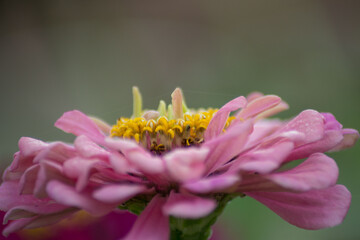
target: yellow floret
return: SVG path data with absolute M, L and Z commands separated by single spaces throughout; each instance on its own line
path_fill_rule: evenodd
M 192 141 L 199 135 L 202 135 L 208 126 L 213 116 L 217 111 L 216 109 L 210 109 L 210 110 L 192 114 L 188 113 L 184 114 L 183 118 L 175 120 L 175 119 L 168 120 L 164 115 L 155 120 L 154 119 L 146 120 L 142 117 L 138 117 L 133 119 L 125 118 L 120 118 L 115 125 L 111 128 L 111 137 L 117 137 L 130 138 L 134 139 L 138 142 L 141 140 L 145 133 L 152 134 L 162 134 L 166 136 L 171 140 L 177 136 L 181 137 L 183 135 L 186 145 L 191 145 Z M 236 118 L 234 117 L 228 117 L 225 127 L 226 128 L 229 126 L 230 122 Z

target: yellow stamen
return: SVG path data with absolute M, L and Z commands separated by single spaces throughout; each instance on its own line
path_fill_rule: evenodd
M 190 146 L 196 144 L 201 144 L 203 141 L 203 135 L 209 124 L 213 116 L 217 110 L 210 109 L 210 110 L 192 114 L 188 113 L 184 114 L 183 119 L 174 119 L 168 120 L 168 117 L 162 116 L 157 119 L 152 119 L 146 120 L 145 118 L 139 117 L 133 119 L 125 118 L 120 118 L 111 130 L 111 137 L 119 137 L 131 139 L 135 139 L 138 143 L 142 143 L 146 147 L 150 146 L 151 150 L 159 153 L 174 146 Z M 224 131 L 235 118 L 230 116 L 227 120 Z M 147 143 L 149 139 L 151 142 Z

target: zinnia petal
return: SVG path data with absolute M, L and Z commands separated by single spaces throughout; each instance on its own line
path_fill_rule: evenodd
M 91 194 L 83 192 L 82 193 L 76 192 L 74 188 L 70 186 L 64 184 L 55 180 L 53 180 L 47 184 L 47 188 L 46 189 L 49 196 L 56 201 L 61 204 L 71 207 L 76 207 L 85 210 L 94 215 L 99 216 L 103 215 L 111 211 L 116 206 L 108 204 L 104 204 L 92 198 Z
M 38 164 L 28 168 L 23 174 L 19 182 L 19 193 L 22 194 L 32 194 L 34 190 L 36 181 L 40 167 L 40 165 Z
M 48 143 L 35 139 L 27 137 L 21 137 L 18 144 L 19 145 L 19 149 L 21 153 L 24 157 L 31 156 L 33 156 L 43 149 L 48 146 Z
M 305 158 L 316 152 L 326 152 L 338 145 L 343 139 L 343 136 L 341 132 L 336 130 L 325 131 L 324 137 L 321 140 L 310 143 L 300 146 L 293 151 L 288 157 L 286 161 L 291 161 L 293 160 Z
M 117 152 L 114 152 L 110 155 L 109 160 L 112 167 L 117 173 L 121 174 L 125 174 L 130 170 L 129 165 L 125 157 L 121 154 Z
M 22 205 L 41 205 L 45 202 L 48 200 L 44 200 L 38 199 L 31 195 L 20 195 L 19 192 L 19 186 L 17 182 L 13 182 L 7 181 L 1 184 L 0 189 L 0 210 L 5 211 L 7 211 L 14 207 Z
M 263 119 L 265 120 L 260 120 L 255 122 L 252 133 L 251 134 L 247 143 L 247 146 L 252 146 L 257 143 L 261 142 L 265 138 L 277 131 L 280 128 L 285 124 L 282 121 L 278 120 L 271 120 Z
M 338 176 L 338 168 L 334 160 L 321 153 L 317 153 L 312 155 L 305 161 L 296 167 L 292 169 L 282 172 L 263 175 L 256 175 L 244 176 L 244 180 L 238 190 L 242 192 L 253 191 L 287 191 L 304 192 L 316 189 L 323 189 L 332 186 L 336 183 Z
M 66 132 L 71 133 L 77 136 L 84 135 L 88 137 L 95 142 L 100 144 L 104 144 L 103 143 L 105 136 L 100 130 L 98 126 L 87 116 L 81 112 L 77 110 L 73 110 L 73 111 L 66 112 L 56 121 L 55 126 L 62 130 Z
M 38 215 L 44 215 L 57 213 L 62 211 L 68 208 L 67 206 L 61 205 L 50 201 L 41 205 L 29 205 L 17 206 L 13 208 L 12 208 L 5 214 L 4 219 L 4 224 L 5 224 L 10 220 L 16 220 L 16 219 L 32 217 Z
M 115 203 L 119 204 L 126 201 L 140 193 L 144 192 L 147 188 L 147 187 L 143 185 L 133 184 L 119 184 L 117 185 L 111 185 L 105 186 L 95 191 L 94 190 L 93 196 L 96 200 L 107 203 Z
M 3 181 L 19 180 L 22 174 L 26 169 L 32 165 L 34 161 L 34 157 L 41 151 L 46 148 L 49 144 L 36 139 L 31 138 L 27 137 L 21 137 L 18 143 L 20 151 L 14 154 L 14 158 L 12 163 L 11 164 L 5 171 L 3 175 Z
M 313 230 L 336 226 L 342 222 L 349 208 L 351 200 L 351 195 L 347 188 L 341 185 L 336 185 L 336 186 L 325 189 L 309 191 L 309 192 L 298 193 L 282 192 L 251 192 L 245 194 L 257 200 L 265 205 L 285 220 L 294 225 L 301 228 Z
M 132 152 L 128 152 L 125 156 L 129 162 L 133 164 L 136 168 L 137 169 L 146 174 L 146 173 L 152 175 L 163 173 L 165 168 L 162 159 L 159 157 L 154 156 L 149 153 L 141 151 L 130 151 Z
M 98 145 L 94 142 L 90 140 L 87 136 L 83 135 L 81 135 L 75 139 L 74 145 L 78 152 L 80 154 L 84 157 L 98 157 L 105 158 L 109 156 L 111 154 L 103 148 Z
M 191 192 L 199 194 L 218 193 L 230 192 L 233 191 L 233 187 L 237 185 L 241 178 L 238 174 L 234 174 L 228 173 L 230 174 L 223 174 L 200 179 L 196 181 L 189 182 L 182 185 L 182 187 Z
M 179 182 L 183 182 L 196 179 L 200 177 L 204 174 L 205 170 L 205 160 L 210 150 L 205 147 L 200 148 L 180 149 L 175 150 L 170 153 L 165 155 L 164 158 L 167 168 L 172 178 Z
M 44 149 L 36 155 L 33 161 L 35 163 L 41 162 L 43 160 L 56 162 L 61 163 L 65 162 L 68 159 L 76 156 L 76 149 L 71 145 L 61 142 L 54 142 L 50 144 Z
M 287 103 L 283 101 L 282 101 L 277 105 L 276 106 L 269 108 L 271 109 L 266 110 L 263 112 L 262 112 L 256 116 L 256 119 L 261 119 L 269 117 L 281 112 L 288 109 L 289 107 Z
M 36 219 L 36 217 L 32 217 L 34 218 L 30 218 L 20 219 L 12 222 L 5 227 L 2 233 L 4 235 L 2 236 L 8 237 L 8 235 L 14 232 L 16 232 L 22 229 L 27 225 Z
M 225 133 L 210 141 L 204 143 L 204 145 L 210 149 L 210 152 L 206 161 L 207 169 L 208 174 L 214 171 L 219 167 L 223 165 L 229 161 L 243 151 L 244 151 L 243 147 L 246 143 L 249 135 L 252 131 L 253 127 L 251 119 L 244 122 L 238 122 L 231 125 Z
M 281 102 L 281 98 L 277 96 L 273 95 L 268 95 L 256 98 L 247 104 L 246 107 L 241 110 L 237 115 L 238 118 L 245 119 L 253 117 L 261 113 L 274 107 L 280 103 Z
M 316 141 L 322 139 L 324 134 L 324 118 L 319 112 L 312 110 L 305 110 L 292 120 L 280 130 L 279 131 L 281 132 L 294 131 L 294 130 L 302 133 L 306 136 L 305 137 L 302 141 L 297 143 L 297 145 L 301 145 Z
M 85 159 L 81 157 L 76 157 L 70 159 L 64 163 L 63 168 L 63 173 L 70 178 L 76 179 L 76 190 L 80 192 L 81 191 L 87 186 L 88 179 L 89 179 L 92 173 L 95 169 L 97 164 L 101 164 L 101 161 L 96 159 Z
M 343 140 L 337 145 L 333 148 L 332 147 L 331 151 L 338 151 L 340 150 L 349 148 L 353 146 L 359 138 L 359 136 L 360 136 L 358 131 L 354 129 L 344 129 L 342 130 L 343 136 Z
M 121 139 L 107 138 L 106 141 L 107 146 L 111 147 L 111 148 L 119 150 L 131 164 L 135 166 L 135 168 L 145 173 L 151 174 L 158 174 L 164 171 L 165 168 L 162 159 L 158 157 L 152 155 L 135 142 L 130 140 Z
M 200 197 L 193 195 L 187 195 L 179 193 L 171 192 L 169 197 L 166 203 L 163 208 L 165 214 L 181 218 L 197 219 L 205 216 L 209 214 L 216 208 L 217 204 L 213 199 L 209 199 Z
M 89 116 L 89 117 L 103 133 L 103 134 L 108 136 L 109 135 L 110 135 L 111 130 L 111 126 L 104 121 L 96 117 Z
M 293 142 L 289 141 L 280 141 L 269 146 L 265 145 L 251 151 L 240 156 L 229 164 L 231 169 L 234 171 L 239 171 L 256 172 L 262 174 L 268 173 L 275 170 L 280 167 L 280 166 L 291 152 L 293 150 L 294 146 Z
M 76 209 L 67 209 L 65 210 L 57 213 L 44 215 L 35 216 L 31 218 L 26 218 L 20 219 L 13 221 L 3 230 L 3 235 L 7 237 L 10 233 L 18 231 L 22 229 L 38 228 L 54 224 L 67 217 L 77 211 Z
M 46 187 L 48 182 L 55 179 L 61 181 L 65 182 L 69 182 L 70 180 L 66 178 L 63 174 L 63 170 L 62 166 L 58 163 L 44 160 L 40 163 L 40 167 L 37 178 L 36 178 L 34 190 L 34 195 L 38 198 L 45 198 L 49 196 L 47 196 Z
M 127 236 L 122 240 L 134 240 L 138 239 L 145 240 L 169 240 L 169 221 L 167 216 L 163 213 L 162 209 L 166 201 L 166 198 L 161 197 L 157 194 L 150 202 L 145 209 L 140 215 L 136 221 L 133 227 Z
M 321 189 L 329 187 L 334 185 L 338 178 L 339 171 L 336 162 L 331 158 L 321 153 L 317 153 L 312 155 L 305 161 L 301 164 L 294 168 L 283 172 L 271 174 L 265 178 L 268 179 L 280 186 L 295 191 L 307 191 L 315 189 Z
M 213 138 L 217 136 L 221 133 L 224 128 L 225 124 L 230 113 L 246 106 L 247 102 L 245 98 L 241 96 L 232 100 L 226 104 L 221 108 L 219 110 L 213 117 L 210 122 L 204 134 L 204 138 L 206 142 Z

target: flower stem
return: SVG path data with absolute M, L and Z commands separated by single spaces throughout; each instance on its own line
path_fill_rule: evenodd
M 218 202 L 217 208 L 211 213 L 209 215 L 199 219 L 186 219 L 180 218 L 170 217 L 170 240 L 206 240 L 210 238 L 212 232 L 211 227 L 216 221 L 217 219 L 223 211 L 227 203 L 235 197 L 234 195 L 226 194 L 227 195 L 222 195 L 217 198 Z

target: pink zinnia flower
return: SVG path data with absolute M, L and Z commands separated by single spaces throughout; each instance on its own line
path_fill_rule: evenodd
M 14 160 L 5 172 L 0 190 L 0 209 L 7 212 L 4 218 L 4 223 L 12 220 L 2 233 L 5 235 L 24 228 L 32 228 L 52 224 L 80 210 L 84 210 L 96 216 L 104 215 L 116 208 L 126 209 L 140 215 L 126 239 L 185 239 L 189 237 L 196 239 L 207 239 L 211 233 L 210 228 L 229 200 L 237 196 L 249 196 L 264 204 L 289 223 L 305 229 L 318 229 L 335 226 L 342 222 L 349 208 L 351 196 L 346 187 L 337 184 L 338 168 L 334 160 L 322 153 L 329 151 L 339 150 L 352 146 L 360 135 L 356 130 L 343 128 L 330 113 L 322 113 L 312 110 L 305 110 L 290 121 L 270 120 L 264 119 L 288 107 L 278 96 L 255 93 L 247 97 L 237 97 L 218 110 L 195 110 L 187 108 L 180 89 L 176 89 L 172 95 L 172 103 L 168 107 L 162 100 L 157 110 L 143 111 L 140 92 L 134 87 L 134 115 L 130 118 L 120 118 L 112 128 L 101 120 L 89 117 L 76 110 L 67 112 L 55 123 L 56 127 L 77 136 L 73 144 L 58 142 L 48 143 L 25 137 L 19 140 L 19 152 L 15 153 Z M 284 164 L 297 159 L 307 159 L 290 170 L 279 170 Z

